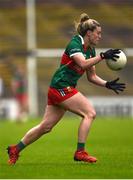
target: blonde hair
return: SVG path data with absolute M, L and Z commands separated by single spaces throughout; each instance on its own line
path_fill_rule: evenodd
M 88 15 L 85 13 L 81 14 L 80 17 L 79 22 L 75 24 L 75 26 L 77 33 L 81 35 L 83 38 L 88 30 L 93 31 L 95 30 L 97 26 L 100 27 L 99 21 L 98 23 L 96 20 L 92 19 L 90 19 Z

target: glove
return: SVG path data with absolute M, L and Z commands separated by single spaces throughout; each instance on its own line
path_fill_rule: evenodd
M 110 49 L 105 52 L 101 52 L 100 55 L 102 59 L 108 59 L 106 60 L 111 59 L 115 61 L 117 60 L 114 58 L 120 58 L 118 57 L 120 56 L 116 55 L 120 53 L 120 49 Z
M 111 89 L 117 94 L 119 94 L 119 91 L 124 91 L 125 87 L 126 89 L 125 83 L 120 83 L 116 82 L 120 79 L 118 78 L 112 81 L 106 82 L 106 86 L 105 84 L 106 88 Z

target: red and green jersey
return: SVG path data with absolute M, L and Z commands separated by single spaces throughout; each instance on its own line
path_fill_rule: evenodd
M 27 85 L 26 80 L 24 76 L 18 73 L 16 73 L 13 80 L 15 83 L 15 89 L 16 87 L 15 91 L 17 95 L 24 94 L 25 94 L 27 90 L 27 86 L 25 85 Z
M 77 84 L 78 79 L 82 76 L 85 71 L 81 67 L 76 64 L 72 58 L 74 55 L 79 54 L 84 54 L 82 55 L 86 58 L 84 59 L 88 59 L 92 57 L 95 57 L 96 53 L 94 47 L 92 50 L 91 48 L 85 49 L 84 46 L 84 41 L 82 37 L 83 36 L 77 35 L 73 37 L 67 46 L 64 53 L 62 57 L 60 66 L 55 73 L 51 81 L 50 87 L 52 87 L 57 89 L 66 87 L 70 86 L 75 87 Z

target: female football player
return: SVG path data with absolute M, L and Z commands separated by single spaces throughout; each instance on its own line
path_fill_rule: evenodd
M 61 62 L 60 66 L 55 73 L 52 78 L 48 92 L 48 103 L 46 107 L 43 119 L 40 124 L 39 124 L 28 131 L 18 144 L 9 146 L 8 148 L 9 160 L 9 164 L 15 164 L 19 156 L 19 154 L 24 148 L 38 139 L 43 135 L 51 131 L 54 126 L 60 121 L 66 111 L 69 111 L 78 115 L 82 118 L 78 131 L 78 137 L 77 148 L 74 154 L 74 161 L 84 161 L 90 163 L 96 162 L 97 158 L 90 155 L 85 150 L 85 145 L 90 128 L 93 120 L 95 119 L 96 115 L 95 109 L 93 107 L 86 97 L 76 89 L 77 82 L 82 75 L 86 72 L 87 77 L 89 82 L 93 83 L 99 86 L 114 90 L 117 93 L 124 90 L 126 84 L 122 83 L 118 83 L 118 79 L 108 82 L 100 78 L 96 73 L 95 69 L 95 65 L 99 63 L 104 60 L 108 60 L 113 59 L 115 62 L 115 58 L 119 56 L 119 49 L 110 49 L 105 52 L 101 52 L 100 55 L 96 55 L 95 51 L 95 47 L 99 42 L 101 38 L 101 28 L 100 23 L 93 19 L 90 19 L 87 14 L 83 13 L 80 17 L 80 20 L 76 27 L 77 35 L 74 36 L 68 44 L 62 56 Z

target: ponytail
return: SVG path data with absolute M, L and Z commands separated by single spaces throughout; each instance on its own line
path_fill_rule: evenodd
M 101 26 L 100 25 L 96 20 L 92 19 L 90 19 L 88 15 L 85 13 L 84 13 L 80 15 L 80 18 L 78 24 L 77 22 L 75 27 L 77 32 L 77 33 L 81 35 L 83 37 L 84 37 L 88 30 L 93 31 L 95 30 L 97 26 Z

